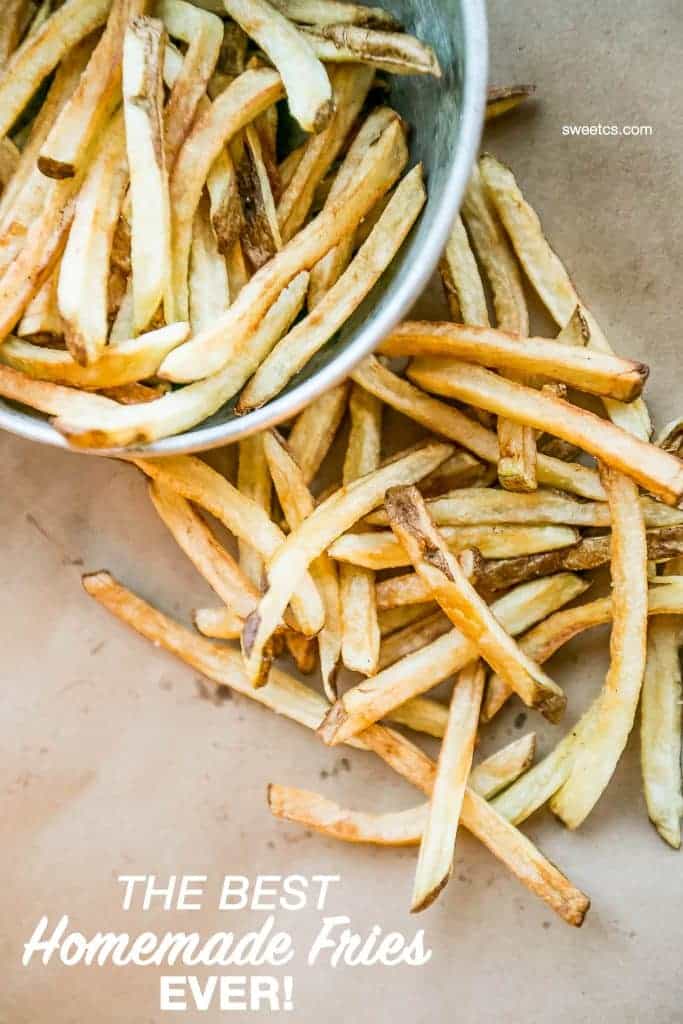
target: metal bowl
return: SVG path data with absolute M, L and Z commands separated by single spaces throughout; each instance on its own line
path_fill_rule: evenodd
M 487 77 L 487 36 L 484 0 L 392 0 L 384 5 L 397 15 L 408 30 L 434 46 L 444 72 L 441 80 L 415 76 L 391 76 L 390 102 L 411 126 L 410 146 L 412 163 L 422 160 L 427 178 L 428 200 L 420 219 L 392 265 L 338 335 L 320 351 L 277 398 L 260 409 L 240 417 L 233 415 L 234 399 L 195 429 L 132 449 L 99 449 L 92 454 L 123 456 L 142 451 L 150 455 L 166 455 L 201 451 L 226 444 L 288 419 L 329 388 L 343 380 L 409 310 L 426 285 L 437 264 L 462 196 L 478 147 L 483 119 Z M 38 414 L 0 400 L 0 427 L 23 437 L 67 449 L 69 443 Z

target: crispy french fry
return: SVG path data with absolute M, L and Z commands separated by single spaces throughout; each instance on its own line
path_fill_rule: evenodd
M 502 558 L 551 550 L 575 544 L 578 539 L 578 532 L 568 527 L 492 525 L 481 526 L 443 527 L 441 533 L 451 553 L 457 553 L 473 546 L 486 558 Z M 332 544 L 329 550 L 332 557 L 346 564 L 376 571 L 384 569 L 395 568 L 410 564 L 410 560 L 406 551 L 394 536 L 387 531 L 368 533 L 353 533 L 345 534 Z
M 453 320 L 469 324 L 488 326 L 489 322 L 486 298 L 480 274 L 461 217 L 458 213 L 452 229 L 439 267 L 442 281 Z
M 222 92 L 211 105 L 198 115 L 177 156 L 170 179 L 170 194 L 172 214 L 173 265 L 172 270 L 175 309 L 187 315 L 188 294 L 187 279 L 192 233 L 193 218 L 212 165 L 230 139 L 265 109 L 281 97 L 283 89 L 279 75 L 271 69 L 260 68 L 246 71 Z M 265 312 L 277 295 L 271 293 L 270 300 L 260 312 Z M 288 283 L 289 277 L 276 292 Z
M 124 408 L 110 408 L 106 415 L 63 416 L 53 424 L 77 447 L 118 447 L 171 435 L 193 426 L 214 413 L 237 393 L 262 359 L 286 330 L 302 306 L 308 285 L 308 273 L 302 273 L 290 283 L 270 309 L 252 338 L 250 346 L 240 357 L 217 374 L 191 385 L 168 393 L 154 403 Z M 111 358 L 124 358 L 128 347 L 132 350 L 142 337 L 104 351 L 103 361 L 111 349 Z M 10 342 L 0 348 L 0 360 L 11 358 L 16 343 Z M 170 331 L 178 326 L 172 325 L 162 330 Z
M 170 488 L 176 493 L 200 506 L 220 521 L 239 539 L 247 539 L 267 562 L 282 544 L 284 539 L 282 532 L 272 521 L 263 508 L 251 499 L 243 495 L 222 476 L 198 458 L 190 456 L 176 456 L 157 460 L 135 459 L 135 465 L 154 481 Z M 324 613 L 318 593 L 309 575 L 305 572 L 293 588 L 296 592 L 292 600 L 292 606 L 302 631 L 308 635 L 315 635 L 323 625 Z
M 562 382 L 582 391 L 630 402 L 641 393 L 649 371 L 644 364 L 620 359 L 615 356 L 582 348 L 572 347 L 548 339 L 526 338 L 522 341 L 516 336 L 490 328 L 446 323 L 404 322 L 382 341 L 378 351 L 389 356 L 443 355 L 502 370 L 512 370 L 529 376 L 538 374 Z
M 681 845 L 680 820 L 683 810 L 683 796 L 681 790 L 681 707 L 683 690 L 679 654 L 682 624 L 680 617 L 663 617 L 648 625 L 646 665 L 641 697 L 641 763 L 644 793 L 649 816 L 661 837 L 677 850 Z M 666 566 L 665 572 L 676 575 L 683 572 L 683 560 L 679 556 Z
M 294 22 L 315 26 L 349 24 L 359 25 L 374 29 L 401 30 L 400 22 L 389 12 L 380 7 L 369 7 L 353 3 L 339 2 L 335 0 L 274 0 L 273 4 L 281 13 Z
M 10 138 L 6 137 L 0 140 L 0 184 L 4 192 L 7 186 L 16 172 L 19 165 L 21 155 L 20 151 Z
M 354 735 L 385 716 L 395 707 L 413 697 L 424 693 L 465 666 L 477 656 L 476 647 L 455 629 L 385 669 L 372 678 L 346 692 L 331 709 L 318 732 L 327 744 L 343 743 L 345 736 Z M 504 629 L 514 637 L 586 589 L 585 581 L 571 574 L 559 575 L 521 585 L 493 603 L 490 610 Z
M 77 363 L 84 367 L 95 363 L 102 354 L 107 343 L 108 325 L 108 291 L 110 258 L 114 235 L 128 179 L 128 169 L 123 117 L 118 114 L 108 126 L 105 137 L 75 202 L 75 211 L 59 270 L 57 293 L 59 312 L 64 325 L 65 340 L 70 354 Z
M 378 667 L 380 671 L 384 669 L 425 646 L 451 630 L 452 626 L 449 619 L 442 611 L 428 612 L 410 623 L 390 633 L 387 637 L 382 639 Z
M 253 125 L 246 128 L 244 134 L 245 143 L 242 159 L 238 168 L 239 191 L 244 212 L 244 226 L 242 232 L 242 242 L 245 252 L 253 267 L 259 268 L 282 248 L 282 240 L 271 186 L 263 156 L 259 135 Z
M 343 325 L 374 286 L 392 261 L 418 216 L 426 199 L 422 178 L 422 170 L 419 164 L 401 182 L 388 206 L 369 237 L 341 276 L 304 320 L 297 324 L 275 348 L 259 369 L 241 397 L 237 407 L 241 413 L 263 405 L 282 390 L 288 382 Z
M 111 409 L 117 407 L 117 403 L 105 397 L 62 386 L 52 383 L 34 379 L 8 366 L 0 366 L 0 396 L 28 406 L 36 410 L 53 416 L 85 414 L 95 417 L 102 415 Z
M 209 325 L 229 307 L 230 301 L 229 281 L 225 260 L 220 252 L 211 222 L 208 203 L 203 196 L 196 211 L 194 220 L 189 273 L 189 308 L 192 331 L 196 333 Z
M 455 360 L 442 360 L 431 357 L 423 357 L 413 362 L 408 372 L 412 380 L 430 390 L 476 404 L 490 411 L 541 430 L 547 429 L 555 435 L 580 447 L 631 478 L 669 504 L 676 504 L 683 494 L 683 468 L 679 459 L 589 412 L 560 399 L 502 378 L 485 369 Z
M 535 84 L 525 84 L 503 87 L 488 87 L 485 118 L 487 122 L 507 113 L 523 103 L 535 94 L 536 88 Z
M 227 607 L 215 608 L 200 608 L 195 611 L 193 618 L 196 629 L 206 637 L 217 639 L 239 639 L 244 624 L 244 620 Z
M 304 480 L 308 485 L 314 479 L 330 448 L 346 411 L 349 393 L 349 383 L 343 382 L 310 403 L 298 416 L 288 438 L 288 445 L 303 475 Z
M 144 12 L 145 0 L 113 0 L 104 33 L 99 40 L 72 96 L 62 109 L 44 142 L 38 157 L 38 167 L 43 174 L 51 178 L 70 178 L 82 173 L 91 147 L 99 132 L 121 101 L 122 58 L 125 32 L 130 21 Z
M 422 604 L 405 605 L 397 608 L 379 609 L 378 618 L 381 636 L 386 637 L 422 619 L 436 608 L 436 603 L 431 601 L 431 607 L 425 608 Z
M 310 674 L 315 670 L 317 659 L 317 651 L 315 638 L 305 636 L 298 633 L 288 632 L 285 636 L 286 646 L 299 672 L 306 675 Z
M 128 384 L 97 389 L 97 393 L 113 399 L 118 403 L 126 405 L 155 401 L 167 393 L 168 389 L 162 383 L 146 384 L 137 382 Z
M 336 699 L 336 680 L 341 653 L 342 627 L 339 585 L 335 564 L 324 551 L 311 566 L 311 573 L 322 599 L 325 610 L 325 623 L 317 638 L 323 685 L 326 696 L 331 700 Z M 279 500 L 290 529 L 295 530 L 314 510 L 314 501 L 306 485 L 302 472 L 287 447 L 278 435 L 273 432 L 264 435 L 264 451 Z
M 415 487 L 402 487 L 390 489 L 385 498 L 385 504 L 392 529 L 401 543 L 406 549 L 415 568 L 453 624 L 475 645 L 478 651 L 491 667 L 509 683 L 527 705 L 537 708 L 552 721 L 557 720 L 564 710 L 566 699 L 561 689 L 518 647 L 468 581 L 458 561 L 449 551 L 430 517 L 423 499 Z
M 271 517 L 272 483 L 265 452 L 263 433 L 256 433 L 240 441 L 239 446 L 237 480 L 237 488 L 242 494 L 256 502 Z M 248 538 L 243 537 L 238 540 L 239 564 L 244 573 L 260 591 L 263 581 L 264 563 L 259 553 L 249 542 Z
M 283 78 L 292 115 L 306 132 L 319 132 L 324 128 L 333 112 L 332 91 L 325 69 L 316 56 L 310 44 L 291 22 L 265 0 L 224 0 L 226 11 L 272 60 Z
M 402 128 L 392 124 L 386 130 L 364 162 L 356 187 L 347 191 L 321 213 L 250 279 L 225 315 L 217 321 L 212 329 L 203 332 L 186 345 L 177 357 L 165 363 L 161 375 L 172 380 L 194 380 L 216 371 L 241 352 L 247 344 L 255 327 L 275 297 L 297 273 L 314 265 L 369 209 L 378 195 L 382 194 L 396 179 L 402 161 L 392 158 L 392 153 L 401 153 L 405 146 Z M 226 96 L 246 75 L 268 74 L 264 71 L 251 71 L 242 76 L 226 92 Z M 176 165 L 175 179 L 182 162 L 184 147 Z M 175 288 L 182 288 L 182 281 L 178 280 Z
M 238 185 L 237 173 L 228 149 L 222 149 L 210 168 L 206 182 L 210 200 L 210 218 L 219 251 L 225 258 L 232 251 L 242 232 L 244 218 Z
M 352 379 L 391 406 L 432 431 L 468 449 L 486 462 L 497 464 L 499 457 L 498 443 L 494 434 L 466 416 L 457 409 L 430 396 L 393 373 L 375 357 L 368 357 L 351 374 Z M 537 474 L 540 483 L 596 500 L 605 500 L 605 494 L 596 472 L 577 463 L 568 463 L 539 454 L 537 462 Z
M 21 338 L 34 336 L 53 335 L 59 337 L 64 337 L 64 324 L 58 308 L 57 290 L 59 274 L 58 266 L 38 291 L 26 308 L 23 316 L 16 329 L 17 336 Z
M 438 59 L 429 45 L 407 34 L 378 31 L 358 25 L 329 25 L 304 29 L 302 33 L 320 60 L 333 63 L 338 62 L 366 63 L 373 67 L 393 73 L 410 75 L 425 74 L 440 78 L 442 74 Z
M 268 808 L 275 817 L 311 828 L 333 838 L 354 843 L 367 843 L 379 846 L 413 846 L 420 842 L 426 816 L 426 805 L 404 811 L 386 813 L 381 815 L 348 809 L 314 792 L 276 784 L 269 784 L 267 791 Z
M 436 899 L 449 880 L 451 874 L 458 825 L 467 782 L 470 772 L 486 673 L 482 663 L 477 661 L 461 670 L 456 681 L 451 699 L 447 729 L 440 750 L 430 803 L 423 831 L 415 876 L 411 905 L 411 912 L 424 910 Z
M 309 566 L 338 536 L 361 518 L 381 501 L 387 489 L 401 482 L 412 482 L 431 470 L 451 453 L 450 445 L 436 443 L 425 445 L 340 489 L 319 506 L 315 510 L 301 526 L 290 534 L 285 542 L 268 562 L 269 586 L 258 607 L 246 623 L 242 639 L 242 645 L 247 672 L 252 680 L 257 682 L 263 678 L 264 651 L 288 604 L 293 590 Z
M 359 114 L 373 80 L 374 72 L 370 69 L 353 66 L 334 69 L 331 76 L 335 109 L 329 123 L 323 131 L 307 140 L 297 163 L 279 201 L 277 213 L 283 239 L 288 242 L 303 225 L 311 209 L 316 189 L 334 163 L 349 132 Z
M 420 482 L 420 491 L 425 496 L 440 495 L 447 491 L 453 490 L 461 487 L 488 487 L 497 477 L 494 467 L 481 462 L 468 452 L 461 451 L 456 453 L 432 474 Z
M 19 340 L 11 340 L 0 348 L 0 361 L 35 378 L 69 386 L 94 389 L 101 387 L 122 385 L 145 379 L 154 375 L 160 362 L 171 349 L 181 343 L 189 335 L 189 324 L 177 323 L 166 326 L 113 346 L 107 346 L 96 362 L 86 366 L 79 365 L 66 350 L 47 348 Z
M 521 776 L 533 763 L 536 747 L 536 735 L 532 732 L 508 744 L 473 767 L 470 773 L 468 784 L 476 792 L 487 799 L 491 799 Z
M 579 305 L 591 331 L 587 344 L 591 349 L 608 353 L 613 350 L 591 313 L 582 305 L 566 270 L 546 240 L 537 214 L 526 201 L 509 169 L 487 154 L 480 161 L 481 172 L 487 191 L 493 202 L 529 279 L 558 325 L 563 328 Z M 615 423 L 646 441 L 652 432 L 648 411 L 642 399 L 638 399 L 627 407 L 610 399 L 604 402 L 608 414 Z
M 0 137 L 5 136 L 38 87 L 43 78 L 51 72 L 75 45 L 105 22 L 112 4 L 111 0 L 66 0 L 12 57 L 4 67 L 0 80 Z
M 28 0 L 6 0 L 3 10 L 0 26 L 0 66 L 5 65 L 18 46 L 23 32 L 31 17 L 31 7 Z

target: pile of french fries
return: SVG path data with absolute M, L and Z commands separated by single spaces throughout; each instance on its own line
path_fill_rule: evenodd
M 46 0 L 38 7 L 30 0 L 14 0 L 0 27 L 0 184 L 0 396 L 43 412 L 75 447 L 115 448 L 162 438 L 196 426 L 232 400 L 239 415 L 268 403 L 341 328 L 388 267 L 418 217 L 426 198 L 421 166 L 408 167 L 407 126 L 387 103 L 386 74 L 441 76 L 432 48 L 407 34 L 393 16 L 381 9 L 325 0 L 232 0 L 201 5 L 184 0 Z
M 235 467 L 218 469 L 199 457 L 136 458 L 158 515 L 220 601 L 195 611 L 193 631 L 165 616 L 103 571 L 84 576 L 84 589 L 114 615 L 206 676 L 315 731 L 321 741 L 374 752 L 428 798 L 405 812 L 379 815 L 342 807 L 319 794 L 272 784 L 267 799 L 272 814 L 347 842 L 420 846 L 410 908 L 421 911 L 439 895 L 451 873 L 460 823 L 569 924 L 581 925 L 590 902 L 516 827 L 546 802 L 569 829 L 584 822 L 609 783 L 641 707 L 643 788 L 650 817 L 665 842 L 681 845 L 681 681 L 678 658 L 683 597 L 683 420 L 668 425 L 655 443 L 642 393 L 648 367 L 616 355 L 552 248 L 510 170 L 488 154 L 476 164 L 440 268 L 451 321 L 402 323 L 343 383 L 319 398 L 282 429 L 257 433 L 238 444 Z M 0 201 L 4 336 L 21 316 L 16 338 L 2 343 L 1 393 L 47 412 L 74 444 L 115 446 L 183 430 L 238 394 L 241 413 L 269 401 L 342 324 L 394 256 L 425 200 L 419 167 L 406 173 L 405 127 L 391 109 L 368 100 L 376 71 L 439 73 L 431 50 L 403 33 L 386 11 L 326 0 L 224 0 L 230 21 L 180 0 L 160 0 L 151 17 L 131 1 L 68 0 L 50 14 L 48 3 L 35 12 L 0 84 L 0 126 L 7 133 L 44 75 L 59 64 L 40 108 L 7 140 L 2 161 L 16 162 Z M 610 666 L 599 694 L 535 767 L 533 733 L 473 766 L 477 735 L 511 697 L 562 724 L 566 695 L 542 666 L 569 638 L 611 622 Z M 284 157 L 274 143 L 282 95 L 307 136 Z M 525 288 L 534 289 L 559 329 L 554 338 L 531 337 Z M 416 445 L 397 451 L 386 429 L 386 409 L 410 422 L 423 435 Z M 530 95 L 530 86 L 490 91 L 488 117 L 503 114 Z M 576 604 L 602 566 L 611 568 L 612 596 Z M 397 726 L 441 740 L 437 763 Z M 454 680 L 449 706 L 427 694 L 447 679 Z M 603 415 L 567 399 L 570 389 L 602 404 Z M 319 688 L 300 681 L 317 671 Z M 219 540 L 216 522 L 236 543 Z M 288 656 L 299 676 L 280 667 Z

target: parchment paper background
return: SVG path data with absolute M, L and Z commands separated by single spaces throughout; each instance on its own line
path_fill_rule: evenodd
M 155 972 L 145 969 L 20 968 L 21 946 L 43 912 L 53 920 L 65 911 L 82 931 L 248 928 L 261 914 L 123 914 L 115 878 L 119 873 L 273 873 L 341 873 L 329 911 L 350 914 L 358 931 L 424 928 L 434 958 L 423 968 L 308 969 L 300 960 L 294 965 L 296 1021 L 369 1019 L 414 1022 L 672 1022 L 682 1020 L 681 911 L 683 861 L 660 841 L 647 821 L 639 783 L 637 732 L 610 788 L 584 828 L 573 836 L 542 812 L 528 826 L 530 835 L 594 901 L 584 929 L 573 931 L 524 890 L 468 834 L 459 835 L 455 876 L 443 899 L 418 920 L 407 913 L 415 853 L 346 847 L 271 820 L 263 800 L 267 781 L 303 785 L 363 809 L 400 808 L 416 802 L 416 793 L 370 756 L 327 749 L 306 732 L 237 696 L 219 706 L 201 698 L 195 673 L 131 634 L 86 597 L 78 584 L 82 570 L 108 567 L 137 591 L 181 618 L 210 595 L 156 518 L 137 472 L 121 464 L 61 453 L 4 435 L 0 439 L 1 584 L 0 867 L 0 1020 L 5 1024 L 152 1023 L 160 1020 Z M 653 364 L 648 395 L 658 426 L 681 410 L 678 354 L 682 281 L 683 107 L 680 10 L 677 2 L 494 1 L 490 5 L 492 82 L 536 81 L 539 99 L 533 108 L 499 123 L 487 136 L 486 145 L 512 164 L 586 298 L 618 350 Z M 550 668 L 570 694 L 569 722 L 599 685 L 605 666 L 606 634 L 597 631 L 570 645 Z M 563 123 L 652 124 L 651 138 L 563 138 Z M 518 705 L 487 734 L 484 751 L 534 727 L 547 750 L 551 734 L 533 714 L 521 725 Z M 313 911 L 277 916 L 302 948 L 316 933 L 321 915 Z M 187 1021 L 220 1019 L 217 1012 L 183 1016 Z

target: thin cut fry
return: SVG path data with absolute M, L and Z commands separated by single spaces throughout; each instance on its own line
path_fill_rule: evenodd
M 535 94 L 536 88 L 535 84 L 526 84 L 504 87 L 488 87 L 485 118 L 488 121 L 503 115 L 517 107 Z
M 208 202 L 202 197 L 194 218 L 189 274 L 189 309 L 192 332 L 196 333 L 209 325 L 229 307 L 230 297 L 228 274 L 224 257 L 221 255 L 210 219 Z
M 489 801 L 523 774 L 533 763 L 536 747 L 536 735 L 532 732 L 508 744 L 472 768 L 468 781 L 469 787 Z
M 432 601 L 427 609 L 423 605 L 417 604 L 396 608 L 380 609 L 378 613 L 378 620 L 381 634 L 383 638 L 416 622 L 423 619 L 432 611 L 436 609 L 436 603 Z
M 566 270 L 546 240 L 537 214 L 525 200 L 511 172 L 506 167 L 489 155 L 485 155 L 480 162 L 481 172 L 487 191 L 495 206 L 529 279 L 558 325 L 563 328 L 580 305 L 590 330 L 589 347 L 599 351 L 610 353 L 612 348 L 591 313 L 582 305 Z M 605 406 L 611 419 L 618 425 L 646 441 L 651 435 L 651 426 L 648 411 L 642 399 L 638 399 L 627 407 L 612 400 L 606 400 Z
M 486 462 L 497 464 L 499 456 L 498 442 L 494 434 L 466 416 L 457 409 L 430 396 L 393 373 L 375 357 L 368 357 L 351 374 L 352 379 L 391 406 L 435 433 L 445 437 L 468 449 Z M 537 462 L 538 479 L 540 483 L 596 500 L 605 500 L 605 494 L 596 472 L 577 463 L 568 463 L 539 454 Z
M 193 620 L 196 629 L 206 637 L 216 639 L 239 639 L 245 621 L 230 609 L 226 607 L 217 607 L 215 608 L 201 608 L 194 611 Z
M 440 610 L 425 614 L 382 639 L 378 670 L 384 669 L 425 646 L 451 630 L 452 626 L 447 616 Z
M 59 337 L 64 337 L 64 325 L 59 310 L 57 296 L 57 290 L 59 274 L 58 266 L 38 291 L 27 307 L 21 320 L 16 329 L 17 336 L 21 338 L 34 336 L 53 335 Z
M 322 739 L 329 744 L 343 742 L 346 736 L 352 736 L 384 717 L 394 708 L 412 697 L 423 694 L 477 657 L 476 647 L 455 629 L 443 636 L 346 692 L 331 709 L 319 730 Z M 514 637 L 585 590 L 585 582 L 569 573 L 556 576 L 521 585 L 493 603 L 489 609 L 504 629 Z
M 289 602 L 292 592 L 310 564 L 341 534 L 366 514 L 381 501 L 387 489 L 401 482 L 412 482 L 429 472 L 452 452 L 449 445 L 434 443 L 425 445 L 349 485 L 340 489 L 318 507 L 297 530 L 293 531 L 268 564 L 269 587 L 256 610 L 246 623 L 242 641 L 246 669 L 250 677 L 256 684 L 263 679 L 265 649 Z
M 237 480 L 237 489 L 244 495 L 257 503 L 270 517 L 272 496 L 272 483 L 264 448 L 264 434 L 256 433 L 240 441 L 239 446 Z M 240 567 L 260 592 L 263 580 L 264 564 L 259 552 L 244 538 L 240 538 L 238 542 L 239 560 Z
M 265 0 L 224 0 L 226 11 L 272 60 L 282 77 L 292 115 L 306 132 L 319 132 L 325 127 L 333 111 L 332 90 L 325 70 L 308 41 L 293 25 Z
M 365 298 L 392 261 L 418 216 L 426 200 L 420 164 L 403 178 L 388 206 L 369 237 L 341 276 L 304 320 L 297 324 L 275 348 L 259 369 L 241 397 L 238 406 L 239 412 L 246 412 L 263 405 L 282 390 L 288 382 L 341 327 Z
M 215 159 L 209 171 L 206 183 L 210 199 L 210 218 L 219 251 L 226 258 L 238 241 L 243 227 L 244 218 L 238 185 L 237 174 L 231 157 L 227 148 L 223 148 Z
M 540 710 L 550 720 L 557 720 L 563 712 L 566 702 L 563 692 L 514 642 L 467 580 L 458 560 L 449 552 L 430 517 L 423 499 L 414 486 L 391 489 L 384 499 L 391 527 L 401 543 L 405 547 L 416 570 L 453 623 L 475 646 L 487 663 L 512 686 L 525 703 Z
M 439 268 L 452 319 L 468 324 L 488 326 L 489 322 L 486 298 L 480 274 L 462 219 L 458 213 L 450 235 Z
M 104 414 L 111 409 L 117 408 L 117 403 L 100 395 L 92 394 L 52 383 L 34 379 L 18 371 L 6 366 L 0 366 L 0 396 L 25 405 L 52 416 L 69 416 L 81 413 L 96 417 Z
M 53 423 L 75 446 L 101 448 L 122 446 L 150 441 L 180 432 L 193 426 L 214 413 L 237 393 L 262 359 L 286 330 L 302 306 L 308 285 L 308 273 L 302 273 L 286 288 L 265 316 L 245 353 L 217 374 L 189 386 L 171 391 L 156 402 L 138 406 L 111 408 L 106 415 L 64 416 Z M 16 343 L 10 342 L 0 348 L 0 360 L 12 358 Z M 114 348 L 108 347 L 100 362 L 111 352 L 112 357 L 125 355 L 125 345 L 119 344 Z M 129 342 L 130 349 L 134 348 L 134 342 Z M 138 344 L 144 336 L 135 340 Z
M 317 28 L 306 28 L 302 33 L 320 59 L 329 62 L 356 62 L 369 64 L 373 67 L 393 73 L 410 75 L 423 74 L 441 78 L 441 69 L 436 55 L 430 46 L 407 34 L 379 31 L 355 25 L 330 25 Z
M 242 232 L 242 243 L 246 254 L 254 268 L 259 268 L 282 248 L 282 240 L 271 186 L 263 156 L 260 140 L 254 125 L 246 127 L 244 134 L 245 142 L 243 156 L 238 169 L 239 190 L 244 212 L 244 226 Z
M 309 404 L 298 416 L 288 438 L 288 445 L 302 473 L 307 486 L 314 479 L 330 448 L 346 411 L 349 393 L 349 384 L 345 381 L 326 392 Z
M 560 438 L 573 443 L 628 476 L 669 504 L 676 504 L 683 494 L 683 468 L 679 459 L 628 433 L 619 427 L 563 400 L 504 379 L 487 370 L 455 360 L 440 360 L 430 356 L 413 361 L 408 372 L 411 378 L 424 387 L 480 406 L 490 411 L 541 430 L 547 430 Z
M 348 23 L 377 29 L 400 30 L 400 23 L 390 12 L 378 7 L 371 7 L 334 0 L 274 0 L 273 4 L 284 16 L 297 23 L 322 26 Z
M 466 785 L 470 772 L 485 678 L 485 668 L 478 660 L 462 670 L 457 678 L 451 699 L 447 729 L 440 749 L 435 778 L 427 816 L 423 831 L 415 877 L 410 911 L 416 912 L 427 908 L 438 896 L 447 883 L 451 875 L 456 836 Z
M 280 252 L 254 275 L 243 289 L 226 314 L 217 321 L 212 329 L 204 332 L 185 345 L 177 357 L 165 362 L 161 375 L 169 379 L 186 381 L 198 379 L 218 370 L 245 348 L 256 325 L 276 296 L 297 273 L 312 266 L 367 212 L 377 197 L 387 190 L 397 178 L 402 162 L 392 158 L 392 154 L 402 152 L 406 146 L 403 131 L 398 125 L 390 125 L 364 162 L 356 187 L 346 192 L 326 208 L 305 228 L 286 244 Z M 268 74 L 264 71 L 251 71 L 242 76 L 226 92 L 225 96 L 248 75 Z M 176 166 L 176 174 L 182 163 L 182 151 Z M 183 287 L 180 277 L 175 287 Z
M 526 338 L 522 341 L 516 336 L 490 328 L 446 323 L 404 322 L 382 341 L 378 351 L 389 356 L 441 355 L 450 356 L 483 366 L 552 378 L 585 392 L 612 397 L 628 403 L 641 393 L 649 371 L 644 364 L 620 359 L 615 356 L 582 348 L 571 347 L 548 339 Z

